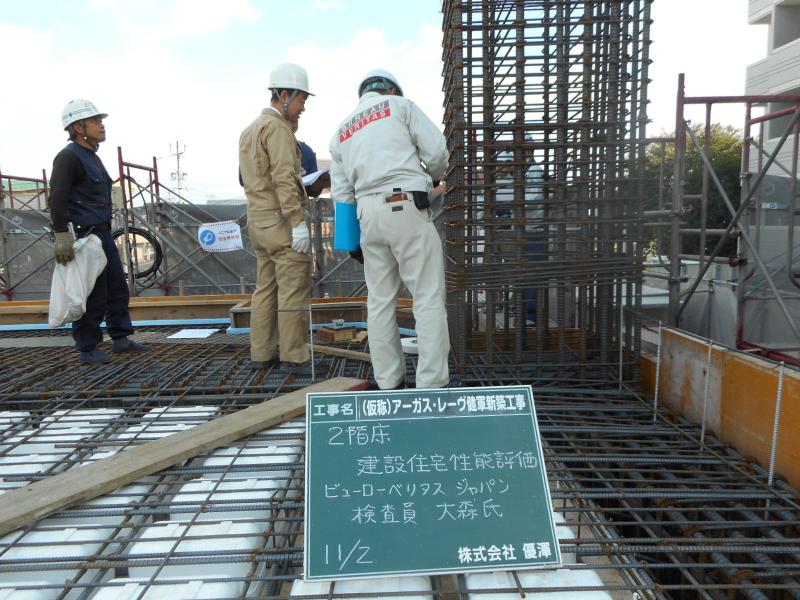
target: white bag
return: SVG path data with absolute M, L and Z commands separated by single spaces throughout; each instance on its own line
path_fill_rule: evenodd
M 57 263 L 53 273 L 49 306 L 49 317 L 48 322 L 49 328 L 56 328 L 79 319 L 83 316 L 86 310 L 87 299 L 94 287 L 96 280 L 108 263 L 103 249 L 101 240 L 93 233 L 74 242 L 75 258 L 65 265 Z

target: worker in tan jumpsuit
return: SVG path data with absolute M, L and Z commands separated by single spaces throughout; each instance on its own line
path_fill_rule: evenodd
M 266 369 L 280 362 L 282 370 L 297 375 L 311 375 L 309 351 L 310 251 L 310 233 L 304 214 L 308 201 L 301 179 L 301 152 L 294 134 L 309 95 L 308 80 L 306 70 L 295 64 L 286 63 L 277 66 L 270 75 L 271 104 L 241 133 L 239 145 L 240 170 L 248 205 L 248 232 L 257 256 L 257 283 L 251 305 L 251 366 L 256 369 Z

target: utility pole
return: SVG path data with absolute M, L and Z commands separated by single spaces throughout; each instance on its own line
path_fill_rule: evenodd
M 185 153 L 186 149 L 185 143 L 181 149 L 179 140 L 176 140 L 176 148 L 173 154 L 172 150 L 172 146 L 170 143 L 170 155 L 176 157 L 177 166 L 175 171 L 171 173 L 171 179 L 177 181 L 177 192 L 178 196 L 182 196 L 182 192 L 183 186 L 182 187 L 183 180 L 187 177 L 186 173 L 181 171 L 180 160 L 181 162 L 181 155 Z

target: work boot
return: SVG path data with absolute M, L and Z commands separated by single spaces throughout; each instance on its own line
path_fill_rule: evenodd
M 278 358 L 274 358 L 264 361 L 258 361 L 250 360 L 249 367 L 254 370 L 265 370 L 271 367 L 278 365 L 280 362 Z
M 89 351 L 84 351 L 80 352 L 80 359 L 82 362 L 93 363 L 108 363 L 112 361 L 112 357 L 107 353 L 97 348 L 95 348 Z
M 369 380 L 368 385 L 364 388 L 366 392 L 367 391 L 373 391 L 381 389 L 378 384 L 375 380 Z M 404 378 L 400 383 L 395 386 L 391 388 L 387 388 L 386 391 L 391 390 L 399 390 L 406 389 L 407 384 Z
M 311 360 L 303 363 L 285 362 L 281 362 L 281 370 L 286 373 L 297 376 L 312 376 L 312 365 Z
M 149 348 L 143 344 L 133 341 L 126 337 L 112 339 L 112 353 L 135 352 L 145 351 Z

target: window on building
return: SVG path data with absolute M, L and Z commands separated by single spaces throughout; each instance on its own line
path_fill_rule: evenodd
M 792 117 L 792 113 L 782 117 L 770 120 L 767 124 L 767 138 L 781 138 Z M 768 105 L 767 112 L 772 113 L 788 108 L 794 107 L 796 103 L 790 102 L 775 102 Z M 790 94 L 800 95 L 800 87 L 780 92 L 781 95 Z
M 775 12 L 772 21 L 773 26 L 772 49 L 777 49 L 799 38 L 800 38 L 800 6 L 796 5 L 780 5 L 775 7 Z

